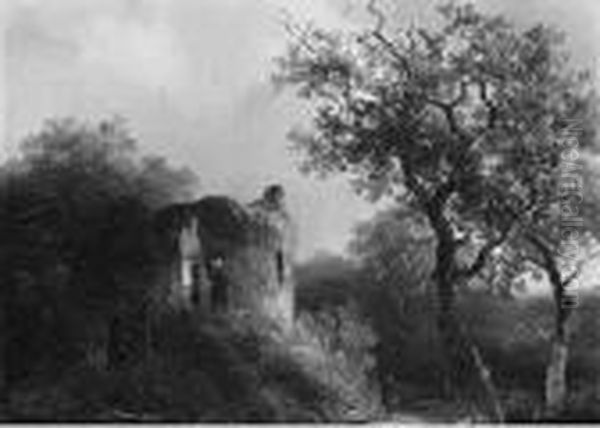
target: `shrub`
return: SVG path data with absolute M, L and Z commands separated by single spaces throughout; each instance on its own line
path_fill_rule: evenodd
M 349 306 L 333 308 L 312 313 L 304 312 L 299 315 L 296 328 L 296 343 L 290 346 L 292 355 L 301 365 L 309 376 L 317 380 L 331 392 L 334 398 L 330 404 L 333 412 L 342 420 L 371 420 L 382 412 L 380 393 L 376 378 L 376 359 L 374 355 L 374 349 L 377 344 L 377 338 L 371 328 L 359 316 L 357 310 Z

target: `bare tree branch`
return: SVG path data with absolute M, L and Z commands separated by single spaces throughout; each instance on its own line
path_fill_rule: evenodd
M 401 66 L 402 70 L 409 76 L 413 76 L 412 68 L 407 58 L 402 55 L 398 52 L 398 49 L 393 42 L 386 37 L 383 32 L 386 22 L 386 20 L 384 12 L 380 10 L 376 4 L 377 0 L 369 0 L 367 7 L 367 11 L 374 16 L 376 23 L 375 27 L 370 33 L 379 41 L 386 50 Z
M 376 26 L 373 32 L 380 35 L 385 25 L 386 21 L 384 13 L 380 10 L 376 4 L 377 0 L 369 0 L 367 6 L 367 10 L 370 14 L 374 16 L 376 20 Z

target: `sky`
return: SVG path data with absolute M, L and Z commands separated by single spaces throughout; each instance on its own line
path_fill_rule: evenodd
M 298 122 L 302 109 L 292 95 L 275 91 L 270 80 L 274 67 L 273 58 L 282 52 L 285 45 L 284 16 L 292 16 L 298 21 L 310 19 L 325 27 L 344 28 L 364 24 L 359 0 L 0 0 L 2 26 L 0 57 L 5 59 L 0 70 L 0 128 L 5 132 L 0 157 L 9 156 L 23 137 L 39 129 L 46 118 L 70 116 L 92 120 L 118 115 L 127 119 L 144 152 L 166 156 L 177 165 L 187 166 L 201 178 L 198 194 L 228 194 L 245 201 L 254 199 L 265 185 L 275 182 L 282 183 L 288 191 L 290 209 L 297 221 L 300 235 L 299 258 L 306 258 L 321 250 L 342 252 L 356 222 L 367 218 L 375 211 L 372 205 L 358 198 L 343 179 L 322 181 L 300 175 L 296 167 L 298 160 L 289 149 L 286 134 Z M 480 0 L 482 7 L 505 13 L 521 22 L 550 21 L 566 29 L 577 62 L 593 67 L 600 50 L 599 37 L 600 3 L 596 0 Z M 409 22 L 431 19 L 430 11 L 437 2 L 428 0 L 396 0 L 400 19 Z

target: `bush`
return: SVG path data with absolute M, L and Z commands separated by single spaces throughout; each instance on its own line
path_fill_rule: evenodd
M 296 328 L 296 342 L 290 345 L 291 354 L 300 364 L 311 378 L 317 379 L 335 397 L 331 404 L 333 413 L 337 414 L 340 420 L 371 420 L 380 415 L 382 409 L 380 392 L 376 376 L 376 359 L 373 351 L 377 343 L 377 338 L 371 328 L 360 317 L 356 309 L 347 306 L 333 308 L 312 313 L 304 312 L 299 315 Z

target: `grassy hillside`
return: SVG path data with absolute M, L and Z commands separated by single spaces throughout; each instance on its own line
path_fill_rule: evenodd
M 48 376 L 31 378 L 14 389 L 5 417 L 12 420 L 27 421 L 149 421 L 198 422 L 304 421 L 302 422 L 369 420 L 375 419 L 381 410 L 377 398 L 361 373 L 361 368 L 350 361 L 353 357 L 350 353 L 334 355 L 329 344 L 336 336 L 325 333 L 316 320 L 307 317 L 292 336 L 284 337 L 276 328 L 252 319 L 196 319 L 185 316 L 174 316 L 168 320 L 163 319 L 154 336 L 151 354 L 145 359 L 120 370 L 102 371 L 81 364 L 54 378 Z

